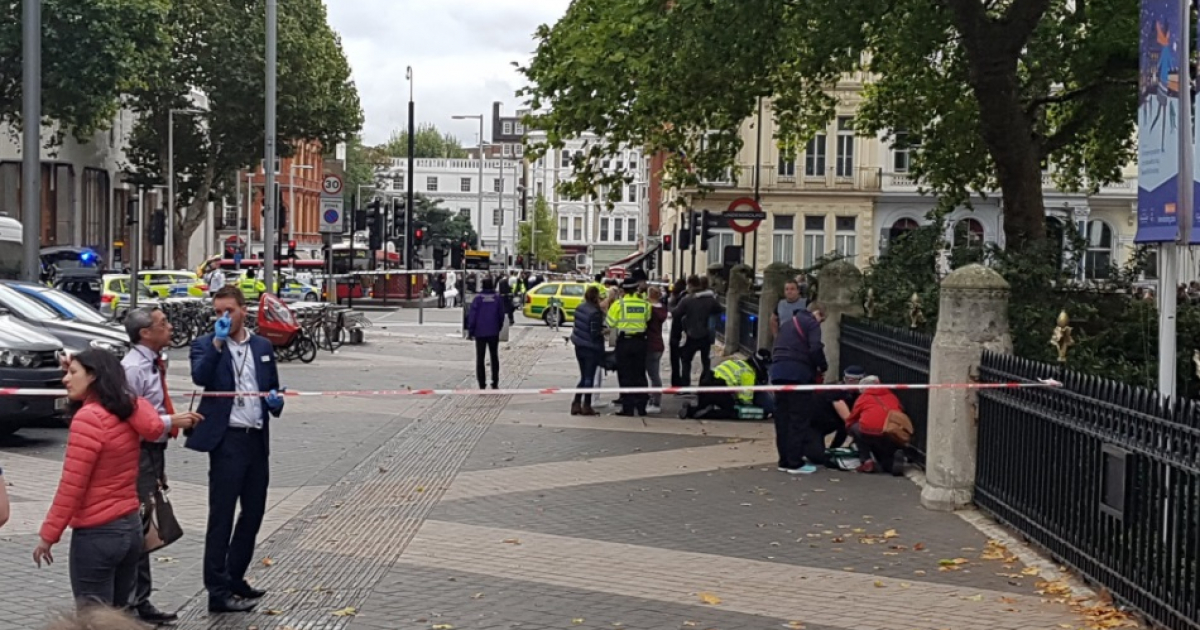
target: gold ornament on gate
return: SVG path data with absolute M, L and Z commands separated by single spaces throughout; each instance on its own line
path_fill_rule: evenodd
M 868 319 L 874 319 L 875 299 L 874 288 L 869 288 L 867 292 L 865 301 L 864 302 L 864 307 L 865 313 Z
M 1050 343 L 1058 351 L 1058 360 L 1061 364 L 1067 362 L 1067 358 L 1070 347 L 1074 345 L 1075 341 L 1072 336 L 1073 327 L 1069 326 L 1070 320 L 1067 313 L 1064 309 L 1058 316 L 1056 324 Z
M 914 292 L 909 300 L 908 311 L 908 315 L 911 329 L 916 329 L 927 321 L 924 315 L 920 297 L 918 293 Z

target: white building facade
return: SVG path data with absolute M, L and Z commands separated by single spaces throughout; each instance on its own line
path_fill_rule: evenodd
M 640 149 L 628 147 L 602 160 L 601 167 L 610 172 L 625 170 L 633 180 L 619 190 L 620 199 L 609 208 L 606 201 L 609 190 L 601 190 L 599 196 L 582 199 L 569 198 L 558 191 L 558 185 L 575 177 L 571 159 L 584 154 L 601 139 L 590 133 L 578 138 L 567 140 L 562 149 L 551 148 L 544 157 L 528 163 L 530 190 L 530 208 L 539 195 L 544 197 L 556 219 L 558 241 L 566 255 L 586 255 L 590 270 L 599 270 L 637 252 L 646 237 L 649 217 L 648 213 L 649 163 Z M 545 142 L 545 132 L 535 130 L 527 132 L 527 143 L 534 144 Z
M 499 261 L 510 255 L 515 259 L 518 236 L 518 221 L 523 219 L 522 177 L 525 163 L 519 156 L 483 160 L 482 181 L 480 173 L 480 161 L 476 159 L 414 159 L 414 192 L 440 202 L 442 207 L 470 218 L 470 222 L 480 237 L 482 249 L 492 252 L 494 261 Z M 389 166 L 376 170 L 377 194 L 388 198 L 405 196 L 407 192 L 408 158 L 394 158 Z M 531 210 L 533 200 L 529 199 L 524 202 Z

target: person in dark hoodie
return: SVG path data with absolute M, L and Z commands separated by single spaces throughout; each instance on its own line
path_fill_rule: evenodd
M 606 314 L 600 310 L 600 290 L 595 286 L 589 286 L 585 292 L 584 300 L 574 311 L 574 327 L 571 340 L 575 347 L 576 356 L 581 372 L 581 379 L 576 387 L 583 388 L 593 388 L 596 373 L 603 360 L 605 351 L 604 324 Z M 599 414 L 592 408 L 592 396 L 588 394 L 576 394 L 571 405 L 571 415 L 595 416 Z
M 688 295 L 681 299 L 671 314 L 675 321 L 673 326 L 681 326 L 686 339 L 680 351 L 680 375 L 681 386 L 690 386 L 691 365 L 694 358 L 699 353 L 703 373 L 711 370 L 710 350 L 715 340 L 710 325 L 711 318 L 723 314 L 725 310 L 717 300 L 713 292 L 705 287 L 700 277 L 693 276 L 688 279 Z
M 828 367 L 821 336 L 821 324 L 825 319 L 823 306 L 813 302 L 806 310 L 797 310 L 789 321 L 781 322 L 772 354 L 770 376 L 772 384 L 785 384 L 805 385 L 816 383 Z M 776 396 L 775 422 L 777 451 L 779 456 L 778 469 L 789 474 L 813 474 L 825 462 L 823 437 L 813 425 L 814 397 L 812 391 L 779 391 Z
M 476 354 L 476 374 L 480 390 L 485 388 L 485 351 L 490 353 L 491 365 L 491 389 L 498 389 L 499 373 L 499 363 L 498 350 L 499 338 L 506 316 L 503 300 L 496 292 L 493 278 L 485 278 L 482 283 L 482 292 L 476 295 L 470 306 L 468 316 L 468 332 L 470 337 L 475 340 Z

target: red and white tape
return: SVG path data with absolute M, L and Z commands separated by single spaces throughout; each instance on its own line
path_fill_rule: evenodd
M 765 385 L 746 387 L 720 386 L 609 388 L 521 388 L 488 390 L 472 389 L 411 389 L 377 390 L 284 391 L 279 393 L 286 397 L 371 397 L 494 396 L 499 395 L 524 396 L 591 394 L 679 394 L 765 392 L 803 392 L 878 389 L 905 390 L 974 390 L 997 389 L 1055 388 L 1063 386 L 1059 381 L 1044 379 L 1034 382 L 911 384 L 820 384 L 798 385 Z M 0 388 L 0 397 L 11 396 L 61 397 L 66 395 L 66 390 L 25 388 Z M 266 397 L 268 393 L 218 392 L 194 392 L 175 396 L 183 398 L 243 398 Z

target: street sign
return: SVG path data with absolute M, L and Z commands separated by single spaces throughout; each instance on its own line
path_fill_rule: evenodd
M 749 197 L 744 197 L 733 200 L 721 216 L 727 220 L 729 228 L 739 233 L 746 234 L 754 232 L 767 216 L 757 201 Z
M 342 195 L 343 189 L 343 182 L 341 176 L 334 174 L 326 174 L 323 180 L 322 191 L 323 195 L 328 196 L 338 196 Z
M 319 228 L 319 233 L 338 233 L 342 232 L 343 213 L 343 206 L 344 202 L 342 198 L 331 199 L 323 196 L 321 206 L 321 222 Z

